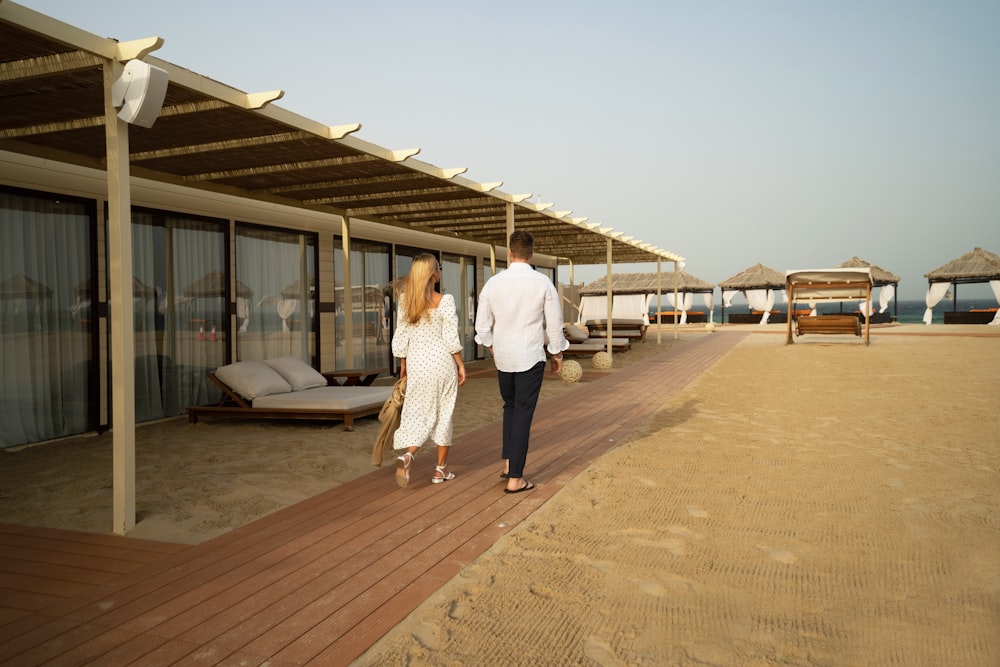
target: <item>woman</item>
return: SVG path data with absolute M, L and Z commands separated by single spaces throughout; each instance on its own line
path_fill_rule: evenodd
M 428 439 L 437 446 L 437 465 L 431 481 L 438 484 L 455 478 L 455 474 L 447 470 L 447 459 L 453 432 L 453 415 L 458 387 L 464 384 L 466 377 L 464 364 L 461 357 L 462 346 L 458 334 L 458 321 L 454 297 L 437 292 L 434 288 L 440 277 L 441 268 L 433 255 L 424 253 L 415 257 L 408 275 L 397 283 L 397 327 L 392 339 L 392 353 L 402 361 L 400 375 L 407 378 L 406 395 L 402 408 L 399 427 L 394 434 L 394 450 L 406 450 L 396 460 L 396 482 L 401 487 L 408 486 L 414 454 Z

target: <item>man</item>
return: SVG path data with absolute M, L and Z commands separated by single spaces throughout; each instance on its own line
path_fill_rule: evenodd
M 488 280 L 481 293 L 475 324 L 476 342 L 489 348 L 498 371 L 499 387 L 503 402 L 503 446 L 504 472 L 500 475 L 508 480 L 505 493 L 520 493 L 534 488 L 534 484 L 523 479 L 532 419 L 541 387 L 546 363 L 546 333 L 548 340 L 548 351 L 552 356 L 554 373 L 560 371 L 562 363 L 562 353 L 569 345 L 563 334 L 563 322 L 558 294 L 551 280 L 533 269 L 529 263 L 533 255 L 534 237 L 527 231 L 518 230 L 512 233 L 508 243 L 509 267 Z

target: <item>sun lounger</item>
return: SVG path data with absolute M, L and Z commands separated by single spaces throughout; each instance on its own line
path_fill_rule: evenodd
M 611 320 L 612 328 L 612 335 L 616 338 L 626 338 L 633 341 L 644 341 L 646 331 L 647 327 L 647 323 L 641 318 L 614 318 Z M 592 320 L 587 320 L 585 324 L 590 333 L 590 337 L 601 338 L 606 338 L 607 325 L 608 319 L 594 319 Z
M 272 360 L 239 362 L 220 367 L 213 373 L 208 373 L 208 379 L 222 390 L 222 397 L 218 404 L 211 406 L 191 406 L 187 408 L 189 421 L 195 423 L 203 416 L 222 417 L 343 421 L 345 431 L 352 431 L 354 418 L 378 414 L 386 400 L 391 396 L 392 387 L 352 386 L 341 386 L 337 378 L 345 377 L 342 372 L 323 375 L 298 358 L 285 357 Z M 356 371 L 358 381 L 377 375 L 380 369 Z
M 607 336 L 605 332 L 603 336 L 595 336 L 586 328 L 573 324 L 567 324 L 564 328 L 564 335 L 571 346 L 564 352 L 574 356 L 590 355 L 607 349 Z M 627 337 L 616 337 L 611 338 L 612 350 L 620 352 L 628 351 L 632 341 Z

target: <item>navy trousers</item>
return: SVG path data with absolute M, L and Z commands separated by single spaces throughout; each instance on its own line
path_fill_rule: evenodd
M 502 457 L 509 461 L 509 477 L 514 478 L 522 478 L 526 460 L 533 417 L 544 376 L 546 363 L 541 361 L 527 371 L 510 373 L 498 371 L 499 388 L 503 402 L 503 434 Z

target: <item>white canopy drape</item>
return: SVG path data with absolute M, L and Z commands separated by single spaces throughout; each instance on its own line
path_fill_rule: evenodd
M 282 320 L 282 330 L 285 332 L 289 332 L 290 328 L 288 324 L 288 318 L 292 316 L 298 307 L 299 303 L 299 299 L 286 299 L 279 296 L 276 306 L 277 313 Z
M 895 295 L 895 286 L 891 284 L 882 286 L 879 296 L 879 313 L 883 313 L 887 310 L 890 303 Z
M 941 282 L 939 283 L 931 283 L 927 291 L 925 298 L 926 309 L 923 318 L 923 322 L 927 325 L 932 324 L 933 309 L 943 298 L 948 291 L 951 283 Z
M 770 311 L 774 304 L 774 290 L 770 289 L 754 289 L 745 291 L 748 302 L 753 310 L 763 311 L 763 315 L 759 324 L 763 325 L 768 323 Z
M 648 315 L 650 295 L 642 294 L 623 294 L 613 296 L 612 305 L 612 318 L 635 319 L 640 318 L 648 324 Z M 588 320 L 601 319 L 607 319 L 607 301 L 605 295 L 589 295 L 581 297 L 578 323 L 584 323 Z
M 1000 280 L 990 280 L 989 284 L 999 305 L 1000 305 Z M 989 325 L 1000 325 L 1000 310 L 999 308 Z

